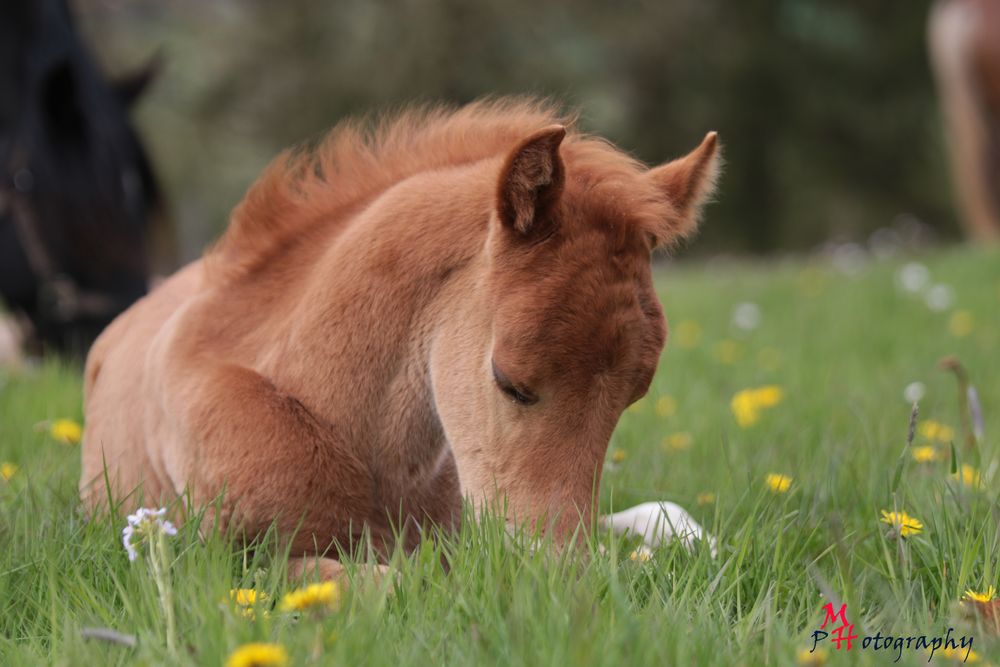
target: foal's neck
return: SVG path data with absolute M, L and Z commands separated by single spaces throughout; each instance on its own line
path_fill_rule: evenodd
M 491 163 L 483 163 L 415 176 L 393 187 L 359 213 L 333 237 L 306 281 L 290 319 L 281 325 L 284 342 L 271 367 L 292 389 L 330 417 L 364 430 L 365 421 L 379 420 L 380 413 L 421 410 L 432 413 L 427 367 L 428 347 L 439 317 L 453 316 L 463 305 L 454 301 L 479 298 L 469 283 L 483 254 L 492 201 Z M 386 417 L 406 420 L 400 414 Z

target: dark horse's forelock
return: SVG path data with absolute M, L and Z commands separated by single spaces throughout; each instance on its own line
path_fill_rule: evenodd
M 148 79 L 148 72 L 114 85 L 105 80 L 77 33 L 65 0 L 6 0 L 0 4 L 0 293 L 7 306 L 28 316 L 41 343 L 63 350 L 81 351 L 118 314 L 146 292 L 149 267 L 147 237 L 150 215 L 159 207 L 159 195 L 149 162 L 127 117 L 127 109 Z

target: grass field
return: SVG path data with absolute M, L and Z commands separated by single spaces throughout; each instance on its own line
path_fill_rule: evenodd
M 612 665 L 795 664 L 824 618 L 825 594 L 844 602 L 857 638 L 850 653 L 825 642 L 827 664 L 889 664 L 898 652 L 860 648 L 865 635 L 971 635 L 980 661 L 1000 663 L 1000 645 L 960 601 L 966 589 L 982 592 L 1000 583 L 1000 458 L 1000 253 L 957 249 L 911 258 L 869 263 L 850 276 L 823 261 L 789 260 L 760 265 L 696 264 L 668 268 L 658 278 L 673 333 L 650 394 L 625 414 L 611 445 L 600 499 L 605 510 L 663 498 L 683 505 L 720 540 L 717 559 L 704 546 L 689 553 L 677 544 L 657 550 L 649 560 L 629 558 L 635 544 L 595 535 L 586 557 L 525 548 L 507 540 L 497 522 L 466 523 L 461 534 L 396 561 L 400 577 L 392 584 L 363 583 L 344 592 L 337 611 L 290 614 L 264 603 L 249 620 L 228 601 L 230 589 L 255 587 L 277 601 L 286 591 L 282 559 L 273 547 L 244 552 L 216 536 L 201 542 L 193 522 L 166 540 L 168 569 L 162 577 L 177 623 L 171 634 L 148 555 L 130 564 L 121 542 L 122 519 L 84 520 L 77 503 L 78 448 L 55 441 L 38 422 L 81 417 L 79 372 L 50 362 L 34 373 L 0 374 L 0 461 L 18 466 L 0 486 L 0 665 L 222 664 L 244 642 L 271 642 L 285 647 L 291 664 L 381 665 L 436 664 Z M 985 435 L 977 447 L 966 446 L 955 376 L 936 367 L 942 357 L 953 354 L 965 365 L 981 399 Z M 940 312 L 898 285 L 900 268 L 913 260 L 928 267 L 931 282 L 951 286 L 953 303 L 938 289 Z M 777 385 L 782 399 L 737 423 L 730 403 L 737 391 Z M 912 446 L 906 446 L 910 407 L 903 390 L 914 381 L 924 384 L 919 416 L 949 428 L 921 427 Z M 881 517 L 896 508 L 922 521 L 923 530 L 902 540 Z M 743 302 L 757 304 L 760 325 L 745 331 L 732 323 L 734 308 Z M 135 647 L 84 637 L 84 628 L 108 628 L 138 638 Z M 903 648 L 900 664 L 927 664 L 926 652 Z M 744 305 L 738 319 L 751 326 L 755 310 Z M 769 473 L 791 478 L 786 491 L 780 481 L 767 485 Z M 450 556 L 450 574 L 440 567 L 441 550 Z M 911 268 L 908 278 L 917 286 L 921 271 Z M 938 650 L 933 665 L 950 660 Z

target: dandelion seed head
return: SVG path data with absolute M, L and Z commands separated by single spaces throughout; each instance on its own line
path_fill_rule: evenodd
M 930 272 L 926 266 L 917 262 L 909 262 L 900 268 L 896 275 L 897 283 L 902 290 L 912 293 L 917 293 L 923 290 L 928 284 L 930 277 Z
M 762 319 L 761 310 L 757 304 L 750 302 L 744 302 L 736 305 L 732 314 L 732 323 L 739 329 L 745 331 L 752 331 L 758 327 Z
M 860 274 L 864 269 L 868 261 L 867 253 L 864 248 L 857 243 L 852 242 L 835 245 L 831 254 L 831 262 L 835 269 L 848 276 L 855 276 Z
M 933 312 L 942 312 L 949 309 L 952 305 L 954 301 L 954 292 L 949 286 L 942 284 L 936 284 L 927 290 L 925 297 L 925 303 Z
M 905 401 L 910 404 L 917 403 L 924 398 L 926 391 L 926 387 L 923 382 L 915 381 L 910 383 L 904 388 L 903 395 Z

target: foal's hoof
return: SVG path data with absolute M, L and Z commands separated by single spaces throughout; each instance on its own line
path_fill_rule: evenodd
M 653 548 L 674 539 L 680 540 L 689 550 L 693 550 L 697 542 L 704 540 L 708 542 L 713 558 L 717 555 L 716 540 L 705 532 L 701 526 L 681 507 L 671 502 L 660 501 L 644 503 L 623 511 L 601 517 L 600 525 L 605 528 L 611 528 L 615 534 L 630 533 L 640 535 L 647 546 Z
M 304 578 L 308 579 L 315 577 L 321 580 L 335 581 L 342 586 L 349 586 L 351 582 L 346 569 L 340 562 L 333 559 L 320 557 L 303 557 L 289 560 L 287 575 L 290 580 L 297 581 Z M 360 581 L 369 580 L 378 585 L 399 576 L 389 566 L 378 564 L 361 564 L 356 567 L 354 581 Z

